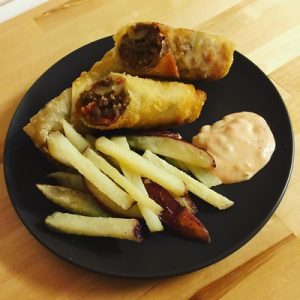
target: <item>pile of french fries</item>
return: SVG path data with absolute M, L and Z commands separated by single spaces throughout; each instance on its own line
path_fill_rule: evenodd
M 62 123 L 63 132 L 55 131 L 51 132 L 47 140 L 47 147 L 51 156 L 60 163 L 74 169 L 74 173 L 56 172 L 48 175 L 60 182 L 59 186 L 55 185 L 37 184 L 38 188 L 47 198 L 65 209 L 69 213 L 56 212 L 49 216 L 45 220 L 46 225 L 53 229 L 64 233 L 100 237 L 109 237 L 130 240 L 140 242 L 142 240 L 140 219 L 144 219 L 147 226 L 152 233 L 164 230 L 161 217 L 164 208 L 154 200 L 150 198 L 145 187 L 143 180 L 147 179 L 155 183 L 168 192 L 181 205 L 192 211 L 193 209 L 186 197 L 188 190 L 200 199 L 219 209 L 226 209 L 233 205 L 232 201 L 211 189 L 211 187 L 222 183 L 208 171 L 214 166 L 214 160 L 208 153 L 182 140 L 166 136 L 121 136 L 109 138 L 103 136 L 98 138 L 88 135 L 84 137 L 77 132 L 65 119 Z M 141 155 L 131 149 L 143 151 Z

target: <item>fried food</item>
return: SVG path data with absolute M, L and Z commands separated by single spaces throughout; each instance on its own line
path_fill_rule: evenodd
M 194 177 L 209 188 L 215 186 L 222 184 L 221 180 L 210 172 L 212 171 L 199 167 L 195 166 L 191 164 L 185 163 L 184 165 L 187 167 L 188 171 L 192 173 Z
M 129 194 L 122 190 L 119 186 L 103 173 L 88 159 L 81 154 L 68 140 L 65 136 L 58 132 L 52 132 L 49 136 L 47 140 L 48 148 L 51 154 L 55 153 L 59 153 L 61 157 L 65 160 L 87 179 L 90 181 L 103 193 L 117 204 L 121 206 L 123 209 L 127 209 L 131 207 L 134 202 L 132 198 Z
M 97 217 L 105 217 L 109 216 L 99 205 L 96 199 L 89 194 L 77 191 L 69 188 L 58 186 L 49 185 L 43 184 L 36 184 L 37 188 L 43 193 L 46 198 L 58 205 L 71 212 L 78 214 Z
M 185 194 L 186 188 L 182 180 L 167 172 L 148 161 L 144 158 L 133 151 L 124 148 L 111 141 L 105 137 L 101 137 L 96 140 L 95 145 L 96 149 L 103 153 L 111 156 L 115 158 L 119 163 L 124 165 L 133 170 L 142 176 L 150 179 L 159 184 L 177 196 L 181 196 Z
M 118 217 L 140 218 L 142 218 L 142 215 L 136 203 L 131 206 L 130 208 L 126 209 L 124 209 L 113 201 L 96 187 L 95 185 L 86 179 L 84 179 L 85 184 L 90 193 L 96 198 L 106 211 L 108 211 L 110 215 Z
M 76 84 L 82 92 L 72 96 L 72 116 L 75 115 L 75 119 L 79 119 L 88 127 L 95 128 L 103 130 L 125 128 L 145 128 L 164 127 L 172 125 L 178 125 L 191 122 L 198 118 L 200 114 L 206 98 L 205 92 L 196 89 L 193 85 L 176 82 L 157 81 L 119 73 L 110 73 L 110 75 L 97 81 L 91 79 L 87 80 L 88 74 L 83 75 L 76 80 Z
M 140 150 L 150 150 L 150 151 L 160 155 L 172 158 L 200 167 L 204 168 L 209 169 L 213 168 L 215 164 L 213 157 L 206 151 L 195 146 L 185 141 L 172 138 L 173 137 L 159 136 L 148 136 L 145 135 L 141 136 L 127 136 L 128 143 L 132 148 Z
M 139 22 L 134 24 L 125 26 L 114 36 L 115 44 L 115 62 L 111 65 L 116 66 L 121 65 L 127 73 L 143 76 L 152 76 L 166 78 L 194 79 L 204 79 L 215 80 L 223 78 L 228 73 L 233 61 L 234 44 L 223 37 L 192 30 L 181 28 L 173 28 L 159 23 L 151 22 Z
M 210 242 L 210 237 L 208 232 L 204 225 L 200 221 L 195 215 L 190 212 L 187 208 L 180 205 L 167 190 L 145 178 L 144 183 L 146 188 L 151 198 L 152 198 L 164 208 L 161 217 L 164 223 L 165 223 L 171 228 L 175 231 L 179 233 L 183 236 L 192 238 L 196 239 L 200 239 L 206 242 Z
M 71 189 L 79 191 L 84 193 L 87 192 L 87 189 L 84 183 L 82 175 L 73 173 L 58 171 L 56 172 L 54 172 L 47 175 L 47 177 L 56 179 L 60 185 Z
M 73 214 L 56 212 L 46 218 L 45 221 L 46 225 L 52 229 L 63 233 L 96 237 L 110 237 L 114 238 L 131 240 L 133 241 L 140 242 L 142 241 L 141 228 L 139 221 L 135 219 L 129 219 L 104 217 L 92 217 Z
M 152 163 L 168 172 L 173 175 L 183 180 L 186 185 L 188 190 L 201 199 L 215 207 L 219 209 L 225 209 L 230 207 L 235 203 L 222 195 L 209 188 L 200 182 L 191 177 L 187 174 L 171 165 L 151 152 L 152 151 L 146 150 L 143 156 Z
M 62 120 L 63 130 L 67 139 L 82 153 L 85 149 L 92 146 L 88 141 L 87 139 L 86 139 L 76 131 L 72 125 L 65 120 Z
M 69 120 L 71 111 L 71 102 L 72 98 L 71 95 L 71 89 L 66 89 L 57 97 L 52 100 L 43 108 L 35 115 L 30 119 L 30 121 L 23 129 L 27 135 L 31 138 L 35 145 L 46 154 L 49 154 L 47 143 L 47 139 L 50 132 L 55 130 L 60 131 L 62 130 L 62 120 Z
M 156 202 L 149 198 L 147 194 L 144 194 L 115 168 L 108 163 L 105 159 L 96 153 L 92 150 L 88 148 L 84 151 L 83 155 L 87 158 L 97 167 L 105 174 L 108 176 L 116 183 L 131 195 L 131 196 L 136 202 L 148 207 L 152 210 L 158 215 L 159 215 L 162 209 Z
M 138 203 L 138 206 L 141 213 L 151 233 L 152 232 L 156 232 L 161 231 L 164 229 L 162 224 L 158 215 L 153 212 L 150 208 L 146 206 L 142 203 Z M 138 188 L 140 192 L 144 195 L 148 197 L 148 194 L 141 177 L 140 175 L 131 169 L 127 167 L 122 164 L 120 164 L 121 169 L 125 177 L 137 188 Z M 126 137 L 122 136 L 118 137 L 116 137 L 112 138 L 112 141 L 120 146 L 126 148 L 124 149 L 130 150 Z

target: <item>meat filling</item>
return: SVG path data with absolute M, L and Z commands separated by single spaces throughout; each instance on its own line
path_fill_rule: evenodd
M 159 27 L 154 24 L 148 24 L 138 23 L 138 24 L 128 30 L 128 31 L 122 38 L 118 51 L 124 65 L 134 70 L 146 70 L 157 65 L 162 54 L 165 37 L 160 31 Z
M 114 78 L 114 80 L 110 77 L 108 77 L 95 83 L 91 88 L 91 89 L 82 93 L 77 103 L 77 112 L 82 119 L 89 124 L 96 126 L 98 125 L 103 126 L 108 126 L 116 122 L 121 116 L 124 112 L 127 106 L 126 98 L 126 94 L 124 88 L 124 78 Z

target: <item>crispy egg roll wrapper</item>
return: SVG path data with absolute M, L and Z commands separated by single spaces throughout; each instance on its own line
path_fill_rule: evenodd
M 114 37 L 116 46 L 107 52 L 102 59 L 94 64 L 89 72 L 83 72 L 80 77 L 73 82 L 72 86 L 64 91 L 58 96 L 52 100 L 34 116 L 31 118 L 29 123 L 24 127 L 24 131 L 28 134 L 38 148 L 44 152 L 48 152 L 46 142 L 49 133 L 54 130 L 62 130 L 61 120 L 65 119 L 73 124 L 78 131 L 84 134 L 89 131 L 83 123 L 76 113 L 76 104 L 80 95 L 88 89 L 96 82 L 111 72 L 127 72 L 135 75 L 174 78 L 190 78 L 195 79 L 200 71 L 196 68 L 189 68 L 185 67 L 186 61 L 193 61 L 193 55 L 188 56 L 184 60 L 179 49 L 183 47 L 184 37 L 188 36 L 191 40 L 193 35 L 197 34 L 193 31 L 181 29 L 177 29 L 178 34 L 175 34 L 176 30 L 158 23 L 146 23 L 156 25 L 159 33 L 165 39 L 162 39 L 162 49 L 159 53 L 158 59 L 154 60 L 156 64 L 141 70 L 134 70 L 123 64 L 118 53 L 117 49 L 123 34 L 129 30 L 130 26 L 126 26 Z M 109 126 L 92 126 L 97 128 L 108 129 L 127 127 L 146 127 L 163 126 L 169 123 L 180 124 L 184 118 L 184 113 L 179 113 L 179 106 L 183 112 L 188 105 L 187 96 L 184 96 L 181 104 L 177 103 L 172 109 L 167 106 L 174 100 L 175 94 L 180 94 L 179 89 L 178 92 L 170 92 L 171 98 L 165 105 L 170 112 L 177 111 L 177 113 L 171 118 L 166 111 L 163 118 L 161 113 L 159 117 L 152 115 L 164 109 L 161 102 L 155 109 L 147 109 L 147 105 L 140 110 L 147 121 L 143 121 L 141 116 L 134 116 L 134 111 L 137 110 L 131 103 L 130 108 L 116 123 Z M 215 67 L 216 63 L 211 63 L 210 67 L 206 66 L 206 70 L 200 77 L 214 79 L 223 76 L 230 64 L 220 63 L 220 67 Z M 223 49 L 225 49 L 223 55 L 225 61 L 229 61 L 230 53 L 233 49 L 230 43 L 224 42 Z M 201 110 L 205 97 L 203 93 L 198 92 L 198 97 L 203 103 L 199 105 Z M 149 94 L 153 100 L 152 94 L 158 94 L 156 90 L 150 88 Z M 191 111 L 187 111 L 190 116 L 186 119 L 187 123 L 193 119 Z M 164 87 L 167 91 L 167 84 L 162 84 L 160 88 Z M 195 109 L 195 115 L 200 113 L 199 109 Z M 220 41 L 215 44 L 221 43 L 222 38 L 215 38 Z M 143 103 L 147 102 L 143 93 Z M 182 42 L 176 44 L 176 38 Z M 134 102 L 136 98 L 132 92 Z M 159 94 L 157 99 L 162 99 Z M 147 84 L 144 86 L 151 86 L 151 84 Z M 215 57 L 212 53 L 210 57 Z M 145 123 L 149 122 L 149 126 Z
M 123 128 L 148 128 L 163 127 L 191 122 L 198 118 L 206 98 L 205 92 L 198 90 L 196 91 L 193 85 L 174 82 L 157 81 L 119 73 L 112 73 L 106 78 L 110 78 L 112 89 L 116 90 L 119 89 L 119 94 L 123 95 L 120 106 L 122 106 L 120 115 L 111 114 L 107 124 L 103 124 L 102 115 L 96 120 L 91 117 L 94 113 L 93 109 L 95 107 L 89 101 L 83 100 L 82 94 L 77 100 L 77 113 L 86 126 L 103 130 Z M 82 80 L 82 85 L 81 90 L 93 90 L 98 83 L 94 81 L 94 88 L 88 80 Z M 93 108 L 84 115 L 82 112 L 90 107 Z M 119 83 L 123 88 L 114 88 Z M 95 99 L 93 94 L 89 99 Z
M 60 131 L 62 130 L 62 120 L 64 119 L 70 121 L 71 103 L 71 96 L 72 92 L 70 88 L 65 90 L 58 96 L 49 102 L 35 115 L 30 119 L 30 121 L 23 129 L 27 135 L 31 138 L 37 147 L 47 154 L 48 153 L 47 146 L 47 139 L 50 132 L 55 130 Z
M 233 57 L 234 47 L 233 43 L 223 37 L 210 34 L 182 28 L 175 29 L 159 23 L 151 22 L 141 22 L 123 27 L 114 37 L 115 45 L 114 49 L 116 58 L 127 73 L 142 76 L 153 76 L 165 78 L 195 79 L 202 79 L 215 80 L 223 78 L 229 71 L 233 61 Z

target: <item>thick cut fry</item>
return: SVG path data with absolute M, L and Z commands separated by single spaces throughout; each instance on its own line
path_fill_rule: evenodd
M 199 167 L 208 168 L 206 169 L 212 168 L 215 164 L 214 159 L 205 151 L 185 141 L 176 139 L 170 137 L 162 136 L 128 136 L 127 139 L 130 146 L 135 149 L 142 150 L 149 150 L 154 153 L 165 156 L 170 157 Z
M 86 148 L 91 147 L 90 143 L 82 136 L 76 131 L 72 125 L 65 120 L 62 120 L 62 123 L 65 135 L 70 142 L 82 153 Z
M 188 193 L 187 194 L 181 197 L 174 197 L 175 200 L 182 206 L 187 208 L 190 213 L 196 214 L 198 210 L 195 204 L 190 197 Z
M 184 163 L 181 161 L 171 158 L 165 157 L 164 159 L 172 165 L 186 173 L 192 173 L 194 177 L 207 186 L 210 187 L 216 186 L 222 184 L 221 180 L 214 175 L 209 170 L 186 163 Z
M 84 179 L 85 183 L 86 186 L 89 191 L 99 202 L 105 209 L 107 211 L 113 216 L 122 217 L 138 218 L 142 218 L 142 216 L 137 204 L 135 204 L 128 209 L 127 210 L 123 209 L 98 189 L 97 189 L 95 185 L 90 182 L 86 179 Z
M 80 192 L 69 188 L 57 186 L 48 185 L 44 184 L 36 184 L 37 188 L 44 194 L 46 198 L 58 205 L 62 207 L 71 212 L 83 215 L 98 217 L 105 217 L 109 216 L 97 203 L 94 197 L 89 194 Z
M 186 190 L 184 183 L 179 179 L 165 171 L 159 168 L 142 157 L 136 153 L 130 150 L 124 149 L 115 143 L 104 137 L 97 138 L 95 145 L 96 149 L 102 152 L 115 158 L 122 164 L 133 170 L 143 176 L 150 179 L 155 182 L 162 186 L 174 194 L 180 196 L 184 194 Z
M 139 221 L 135 219 L 130 219 L 93 217 L 84 216 L 66 213 L 56 212 L 46 218 L 45 221 L 46 225 L 53 229 L 63 233 L 96 237 L 110 237 L 114 238 L 132 240 L 132 241 L 141 242 L 142 240 L 141 231 L 141 227 Z
M 56 147 L 54 142 L 52 147 L 51 140 L 51 134 L 53 137 L 54 132 L 50 132 L 47 139 L 47 147 L 46 145 L 47 150 L 50 155 L 50 157 L 55 159 L 58 163 L 59 162 L 64 165 L 69 167 L 73 167 L 69 162 L 69 161 L 66 154 L 63 153 L 57 145 Z M 55 133 L 58 133 L 58 131 L 55 131 Z M 60 132 L 59 133 L 64 137 Z
M 185 207 L 181 206 L 174 198 L 171 194 L 160 186 L 154 183 L 147 179 L 145 179 L 144 182 L 148 192 L 150 196 L 158 202 L 164 209 L 161 217 L 163 222 L 171 228 L 182 235 L 188 237 L 196 239 L 200 239 L 206 242 L 210 242 L 210 237 L 208 231 L 198 218 Z
M 138 204 L 139 209 L 142 215 L 145 220 L 146 224 L 150 231 L 151 232 L 156 232 L 163 231 L 163 226 L 157 214 L 154 212 L 149 208 L 145 206 Z
M 219 209 L 225 209 L 233 205 L 234 202 L 225 197 L 218 193 L 210 189 L 206 186 L 188 175 L 182 171 L 169 164 L 165 161 L 154 154 L 151 151 L 147 150 L 143 156 L 157 166 L 174 175 L 179 177 L 180 179 L 184 181 L 189 191 L 193 192 L 192 193 L 208 203 Z
M 177 168 L 187 173 L 189 172 L 188 168 L 186 167 L 184 163 L 179 160 L 172 158 L 168 157 L 164 157 L 165 160 L 172 165 Z
M 138 205 L 141 212 L 150 231 L 151 232 L 163 231 L 163 226 L 158 216 L 148 207 L 139 203 Z M 141 176 L 135 172 L 121 164 L 121 169 L 125 177 L 145 195 L 148 197 L 148 194 L 142 180 Z M 112 141 L 124 148 L 129 150 L 130 149 L 126 139 L 126 137 L 122 136 L 120 137 L 116 137 L 112 138 Z
M 128 209 L 133 203 L 133 199 L 110 179 L 104 174 L 89 160 L 82 155 L 68 140 L 68 139 L 58 132 L 52 132 L 49 136 L 47 140 L 49 150 L 51 154 L 53 151 L 58 152 L 80 173 L 86 178 L 94 184 L 99 190 L 124 209 Z
M 89 148 L 84 151 L 83 155 L 87 158 L 97 167 L 104 173 L 111 178 L 115 182 L 130 194 L 135 201 L 141 204 L 150 208 L 154 211 L 159 215 L 162 209 L 157 203 L 144 194 L 137 188 L 115 168 L 112 166 L 102 157 Z
M 82 192 L 87 192 L 87 189 L 84 183 L 82 175 L 78 174 L 70 173 L 66 172 L 62 172 L 58 171 L 59 172 L 55 172 L 48 174 L 48 177 L 56 179 L 59 183 L 61 185 L 68 188 Z
M 222 184 L 222 182 L 219 178 L 214 175 L 208 170 L 189 164 L 185 163 L 184 165 L 187 167 L 188 171 L 190 171 L 194 176 L 197 179 L 202 183 L 208 187 L 211 187 L 216 186 Z

